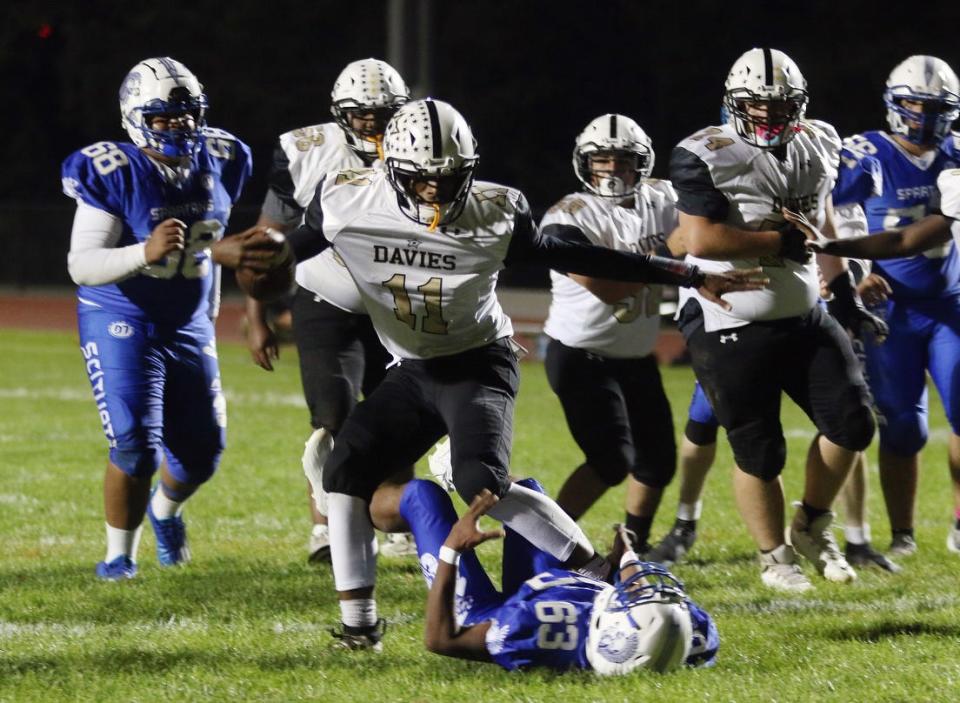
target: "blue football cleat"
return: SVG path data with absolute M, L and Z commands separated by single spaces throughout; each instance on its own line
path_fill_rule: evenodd
M 187 544 L 185 524 L 181 517 L 177 516 L 165 519 L 158 519 L 152 509 L 152 505 L 148 504 L 147 514 L 155 535 L 157 544 L 157 555 L 159 563 L 164 566 L 171 566 L 187 563 L 190 559 L 190 552 Z
M 99 562 L 96 566 L 95 572 L 97 577 L 102 580 L 109 581 L 118 581 L 126 579 L 131 579 L 136 576 L 138 568 L 136 564 L 129 556 L 121 555 L 109 562 L 103 561 Z

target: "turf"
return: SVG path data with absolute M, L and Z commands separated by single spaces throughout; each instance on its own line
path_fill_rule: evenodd
M 422 645 L 424 587 L 414 560 L 381 560 L 378 603 L 390 626 L 383 655 L 330 652 L 328 629 L 338 620 L 329 568 L 306 565 L 307 504 L 299 457 L 308 432 L 293 350 L 285 347 L 279 369 L 271 375 L 253 367 L 241 346 L 222 344 L 220 359 L 230 410 L 229 445 L 219 475 L 191 501 L 186 513 L 195 561 L 186 568 L 162 569 L 156 563 L 152 535 L 146 529 L 140 551 L 141 576 L 130 582 L 106 585 L 93 580 L 93 564 L 102 557 L 101 483 L 105 447 L 73 334 L 3 330 L 0 347 L 0 700 L 181 701 L 219 700 L 440 701 L 674 701 L 944 701 L 960 692 L 960 560 L 943 546 L 952 507 L 945 465 L 947 430 L 939 402 L 933 401 L 931 439 L 925 454 L 917 527 L 920 551 L 897 577 L 866 570 L 852 587 L 817 581 L 814 592 L 790 598 L 762 588 L 751 544 L 732 504 L 729 476 L 730 454 L 724 441 L 707 486 L 700 536 L 689 562 L 675 568 L 693 596 L 716 618 L 723 641 L 716 668 L 602 681 L 589 674 L 507 673 L 494 666 L 448 660 L 426 653 Z M 515 473 L 536 475 L 553 492 L 580 459 L 539 363 L 523 364 L 514 452 Z M 788 496 L 797 498 L 811 425 L 794 406 L 784 409 L 790 460 L 784 475 Z M 599 544 L 606 546 L 610 524 L 621 516 L 622 491 L 612 490 L 586 517 L 584 527 Z M 692 382 L 689 368 L 663 370 L 678 429 L 682 427 Z M 889 535 L 876 476 L 869 506 L 878 546 L 885 546 Z M 672 521 L 676 487 L 669 489 L 653 532 L 663 534 Z M 490 546 L 481 556 L 493 568 L 498 547 Z

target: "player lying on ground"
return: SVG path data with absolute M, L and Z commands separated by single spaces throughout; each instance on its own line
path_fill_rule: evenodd
M 509 670 L 540 666 L 561 670 L 590 669 L 601 675 L 624 674 L 641 667 L 665 672 L 683 665 L 709 666 L 715 663 L 720 638 L 711 617 L 688 598 L 681 583 L 660 565 L 639 561 L 630 549 L 622 555 L 616 586 L 559 567 L 559 562 L 506 527 L 503 548 L 502 592 L 497 592 L 472 549 L 483 542 L 504 535 L 500 530 L 481 531 L 477 520 L 498 502 L 490 491 L 482 491 L 459 520 L 447 493 L 432 481 L 415 480 L 403 487 L 384 487 L 375 495 L 371 510 L 379 528 L 410 529 L 415 535 L 422 572 L 429 586 L 425 628 L 425 644 L 430 651 L 455 658 L 494 662 Z M 533 479 L 524 479 L 519 485 L 542 493 L 542 487 Z

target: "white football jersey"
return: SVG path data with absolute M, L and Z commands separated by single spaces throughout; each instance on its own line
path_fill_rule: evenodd
M 618 358 L 638 358 L 652 353 L 658 334 L 661 285 L 644 286 L 638 294 L 626 298 L 614 305 L 607 304 L 566 275 L 551 270 L 552 299 L 544 330 L 547 335 L 570 347 L 586 349 L 603 356 Z M 550 209 L 541 222 L 542 228 L 552 224 L 573 226 L 580 230 L 591 244 L 617 250 L 651 255 L 677 225 L 676 195 L 669 181 L 647 179 L 629 201 L 619 201 L 584 192 L 568 195 Z
M 287 168 L 294 187 L 293 195 L 301 210 L 305 210 L 312 200 L 319 182 L 325 176 L 346 169 L 364 169 L 368 166 L 348 145 L 342 130 L 336 123 L 331 122 L 293 130 L 280 136 L 279 143 L 287 158 L 288 164 Z M 329 249 L 297 265 L 296 283 L 335 306 L 351 313 L 366 314 L 360 295 L 346 267 L 337 259 L 333 250 Z M 375 165 L 383 163 L 378 160 Z
M 351 273 L 382 343 L 396 358 L 428 358 L 450 355 L 476 348 L 512 334 L 512 324 L 503 311 L 495 294 L 495 286 L 510 244 L 517 212 L 528 208 L 521 192 L 491 183 L 475 182 L 462 213 L 455 222 L 429 233 L 427 226 L 406 217 L 398 206 L 398 195 L 382 170 L 344 171 L 326 178 L 320 194 L 323 217 L 323 233 Z
M 940 210 L 944 216 L 952 219 L 951 230 L 956 245 L 960 248 L 960 169 L 946 169 L 939 174 L 937 181 L 937 186 L 940 196 Z
M 825 220 L 825 206 L 837 177 L 841 140 L 832 126 L 820 121 L 808 120 L 800 122 L 798 134 L 786 145 L 783 161 L 771 152 L 745 144 L 730 125 L 709 127 L 681 141 L 677 148 L 690 152 L 705 164 L 711 184 L 691 184 L 689 190 L 712 186 L 730 201 L 725 224 L 744 230 L 778 229 L 785 222 L 780 208 L 785 207 L 804 214 L 819 227 Z M 733 307 L 729 312 L 705 299 L 692 289 L 681 289 L 680 309 L 690 297 L 697 298 L 702 306 L 706 332 L 737 327 L 754 321 L 779 319 L 803 315 L 817 304 L 819 289 L 816 262 L 802 264 L 775 256 L 727 261 L 702 259 L 687 255 L 686 260 L 708 273 L 761 266 L 770 283 L 767 289 L 725 294 L 724 299 Z M 674 172 L 670 170 L 677 190 L 686 190 Z

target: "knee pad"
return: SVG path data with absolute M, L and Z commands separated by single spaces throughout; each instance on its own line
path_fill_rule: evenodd
M 485 487 L 500 498 L 505 494 L 510 484 L 509 476 L 506 471 L 494 467 L 478 459 L 473 459 L 460 462 L 453 467 L 453 481 L 459 495 L 468 505 Z
M 739 468 L 746 473 L 766 481 L 772 480 L 779 476 L 785 466 L 786 456 L 786 446 L 783 437 L 764 440 L 755 440 L 743 450 L 733 447 L 736 462 Z
M 924 418 L 913 412 L 892 417 L 886 416 L 885 421 L 880 430 L 880 444 L 884 450 L 900 456 L 911 456 L 919 452 L 926 444 L 928 437 L 928 428 Z
M 647 486 L 655 488 L 664 488 L 671 482 L 676 471 L 676 461 L 672 463 L 666 462 L 652 462 L 637 466 L 632 469 L 631 474 L 637 481 Z
M 592 452 L 587 457 L 587 462 L 592 468 L 595 473 L 607 486 L 612 487 L 620 484 L 630 472 L 636 462 L 636 451 L 633 446 L 627 443 L 623 443 L 618 446 L 611 446 L 602 454 L 596 454 Z
M 128 448 L 124 449 L 116 448 L 111 448 L 109 454 L 109 461 L 131 477 L 150 477 L 158 470 L 163 458 L 163 451 L 161 447 Z
M 170 475 L 178 481 L 195 485 L 201 485 L 210 479 L 215 473 L 219 466 L 219 462 L 225 447 L 225 432 L 221 431 L 215 437 L 211 437 L 205 446 L 199 443 L 190 445 L 188 451 L 180 450 L 175 454 L 168 449 L 166 453 Z
M 705 446 L 716 443 L 719 425 L 715 422 L 711 423 L 705 423 L 689 418 L 684 431 L 684 435 L 689 441 L 698 446 Z

